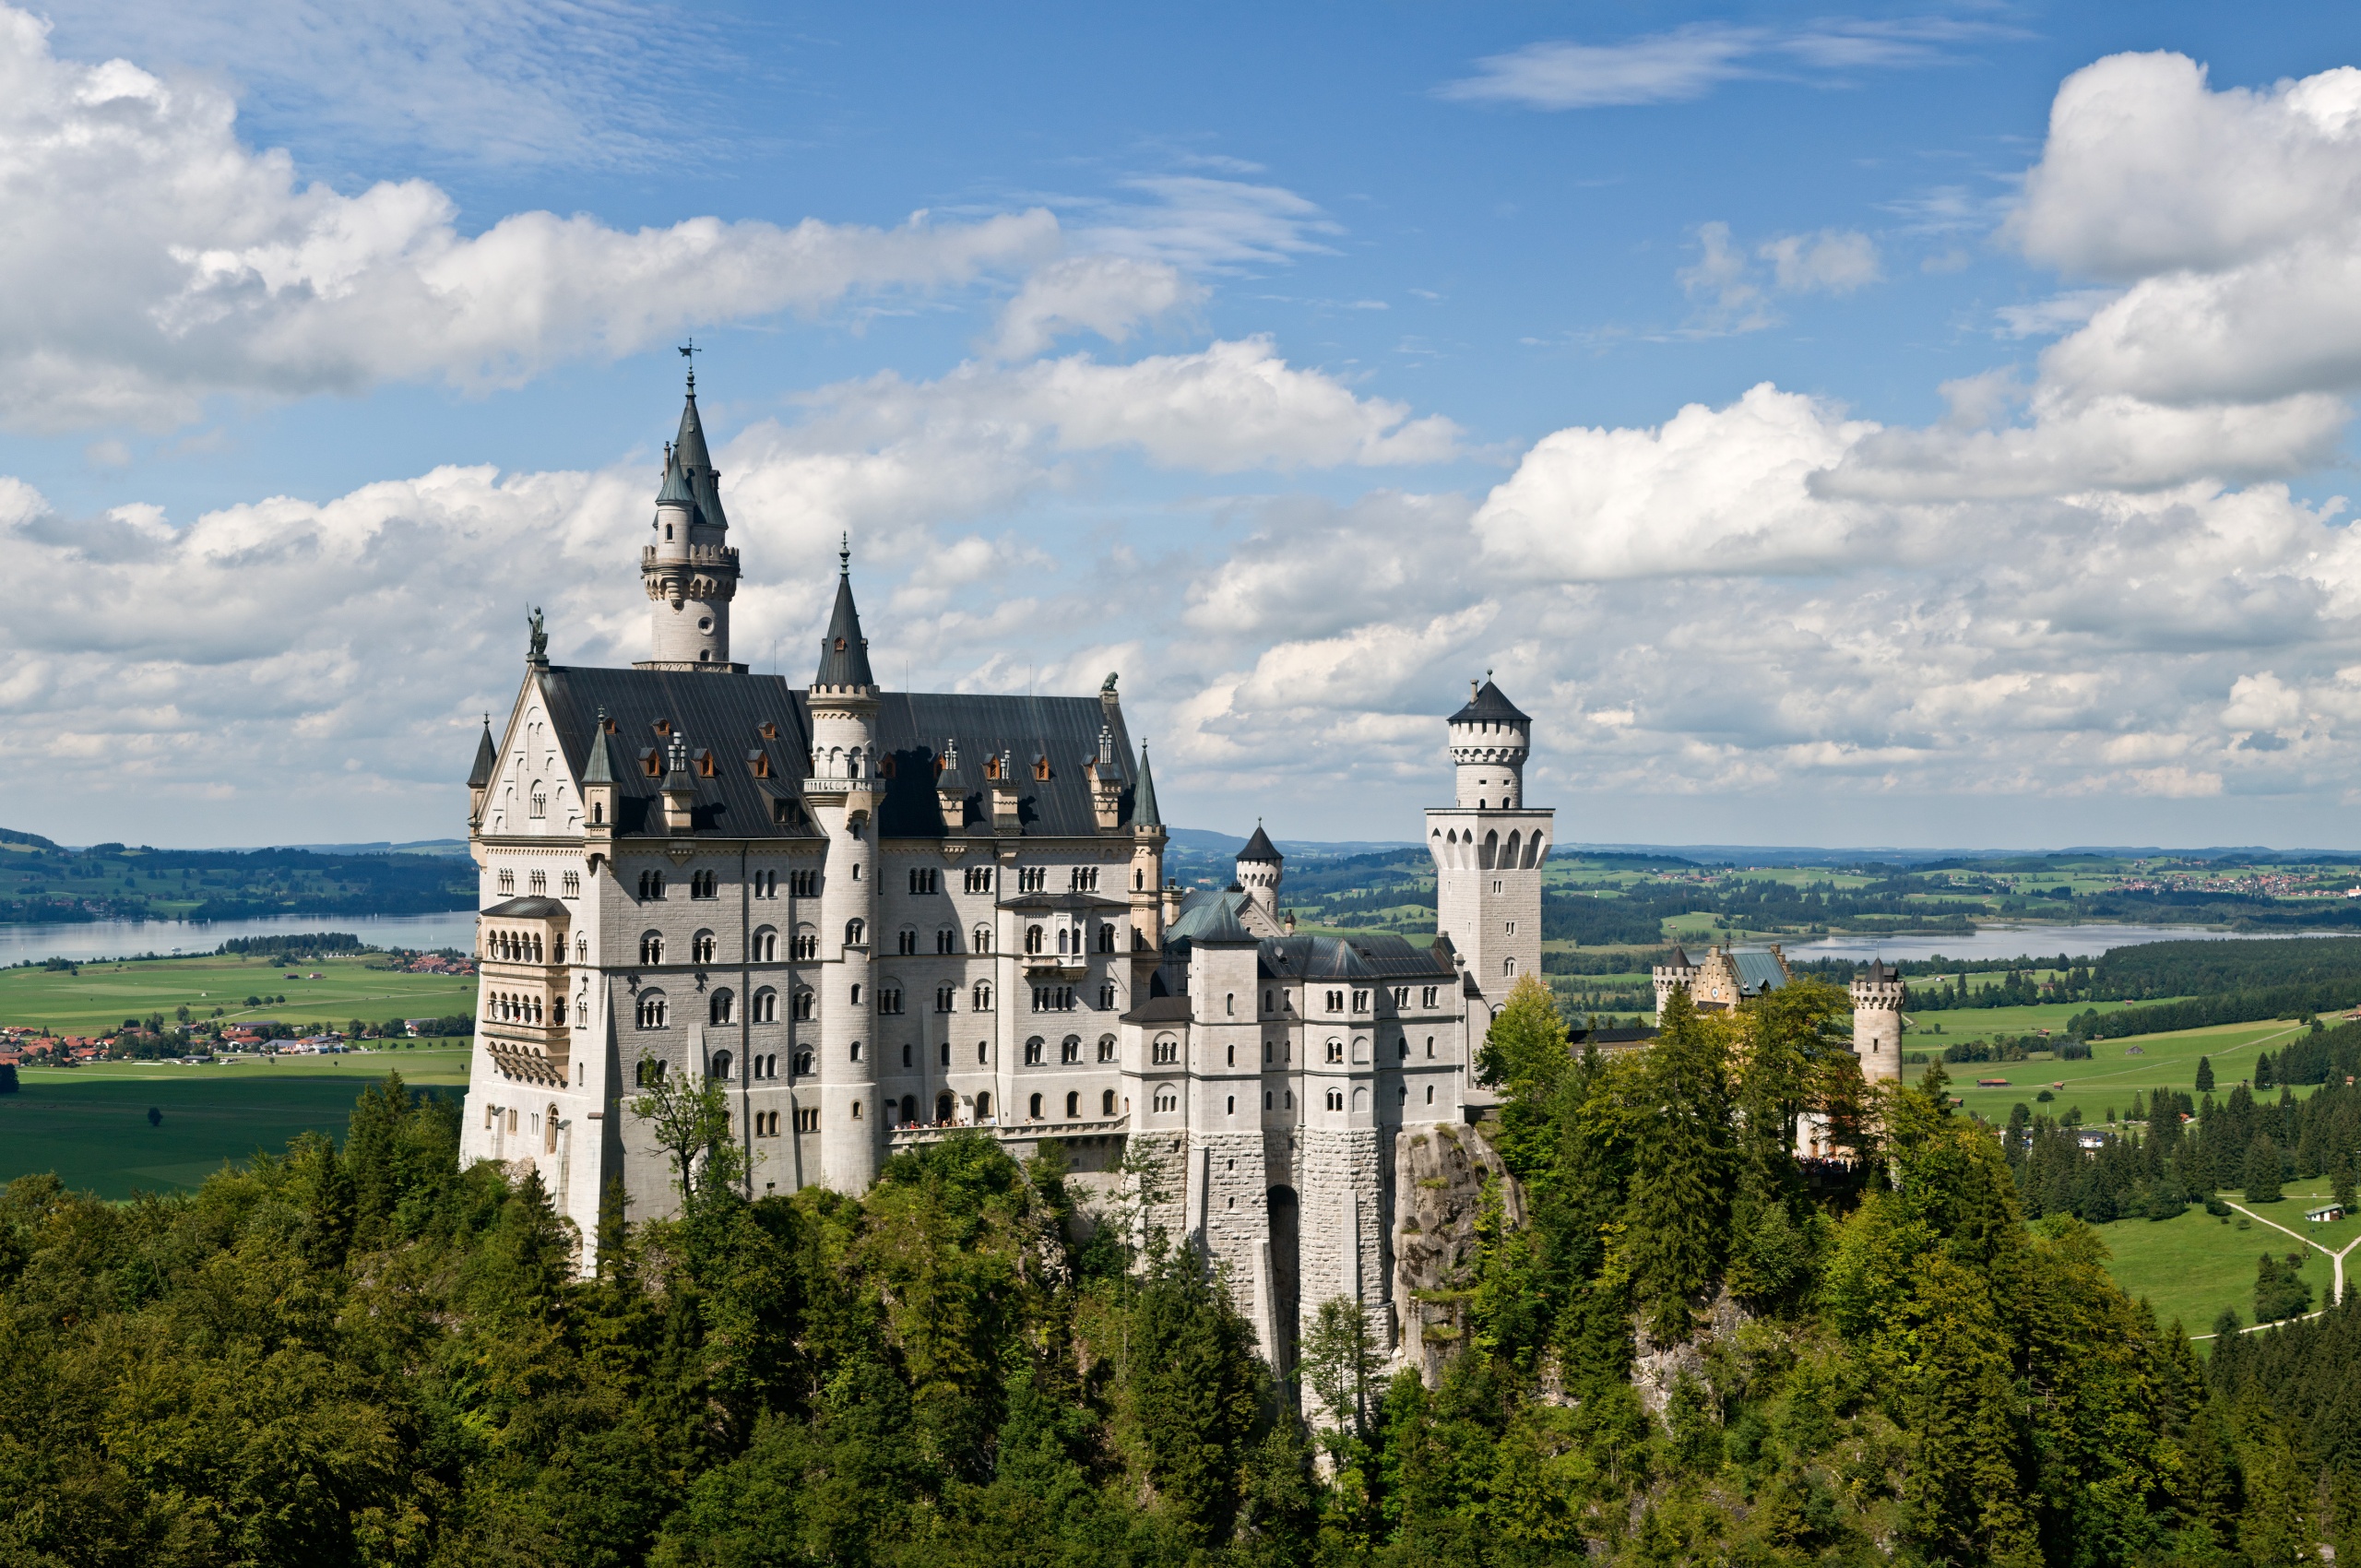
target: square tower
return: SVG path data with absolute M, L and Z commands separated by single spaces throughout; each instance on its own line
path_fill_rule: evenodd
M 1541 874 L 1554 830 L 1554 811 L 1524 808 L 1522 771 L 1529 754 L 1530 720 L 1489 679 L 1475 684 L 1469 702 L 1449 719 L 1449 742 L 1456 778 L 1455 804 L 1427 810 L 1428 845 L 1437 869 L 1438 929 L 1450 938 L 1484 1000 L 1487 1016 L 1497 1011 L 1519 976 L 1541 973 Z

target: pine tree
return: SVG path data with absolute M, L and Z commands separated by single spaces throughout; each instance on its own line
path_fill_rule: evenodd
M 2349 1153 L 2340 1153 L 2331 1172 L 2332 1190 L 2335 1202 L 2349 1216 L 2355 1212 L 2356 1205 L 2355 1176 L 2353 1160 Z
M 2258 1054 L 2254 1068 L 2253 1080 L 2255 1089 L 2259 1091 L 2273 1087 L 2275 1083 L 2273 1063 L 2270 1052 L 2265 1051 Z
M 2267 1134 L 2257 1136 L 2249 1147 L 2245 1160 L 2244 1184 L 2248 1203 L 2278 1202 L 2282 1199 L 2280 1155 L 2275 1146 Z
M 2201 1056 L 2196 1071 L 2195 1085 L 2196 1091 L 2201 1094 L 2211 1092 L 2214 1087 L 2214 1075 L 2209 1056 Z
M 1728 1242 L 1728 1214 L 1735 1168 L 1723 1022 L 1696 1014 L 1684 992 L 1676 992 L 1663 1015 L 1662 1031 L 1634 1085 L 1632 1182 L 1625 1216 L 1631 1283 L 1657 1339 L 1685 1340 L 1691 1327 L 1691 1301 L 1703 1294 L 1722 1267 Z

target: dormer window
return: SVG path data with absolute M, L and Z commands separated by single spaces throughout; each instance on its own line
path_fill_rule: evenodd
M 758 728 L 758 732 L 761 738 L 766 741 L 777 740 L 778 732 L 777 725 L 772 721 L 763 721 Z
M 1034 766 L 1034 778 L 1038 781 L 1048 781 L 1050 777 L 1050 766 L 1049 758 L 1045 755 L 1038 757 Z
M 653 722 L 652 728 L 654 732 L 660 737 L 670 736 L 671 729 L 669 719 L 660 719 Z
M 985 766 L 985 778 L 991 781 L 998 781 L 1001 776 L 1000 761 L 996 755 L 987 759 Z
M 752 776 L 759 779 L 766 779 L 772 777 L 769 755 L 766 751 L 757 750 L 749 752 L 747 759 Z
M 645 748 L 639 755 L 643 773 L 649 778 L 660 778 L 663 771 L 661 754 L 659 748 Z
M 878 776 L 888 778 L 896 777 L 896 765 L 894 756 L 889 754 L 880 761 L 876 770 Z
M 709 749 L 700 749 L 695 754 L 695 770 L 699 777 L 710 778 L 716 777 L 716 765 L 713 754 Z
M 847 650 L 847 640 L 842 637 L 838 637 L 834 640 L 834 651 L 841 653 Z
M 614 719 L 610 718 L 603 720 L 603 731 L 609 734 L 618 733 L 618 722 Z

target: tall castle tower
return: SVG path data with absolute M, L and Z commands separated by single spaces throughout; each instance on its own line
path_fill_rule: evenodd
M 746 666 L 729 661 L 729 616 L 739 576 L 739 552 L 726 542 L 728 527 L 696 406 L 693 369 L 676 441 L 669 447 L 652 529 L 656 540 L 643 550 L 642 572 L 652 616 L 651 658 L 635 665 L 641 670 L 699 670 L 745 672 Z
M 808 691 L 813 744 L 811 776 L 804 783 L 806 803 L 827 841 L 820 891 L 817 1065 L 822 1130 L 821 1181 L 839 1193 L 860 1194 L 875 1181 L 883 1123 L 876 1094 L 879 1049 L 872 1028 L 875 1003 L 871 987 L 871 957 L 876 939 L 877 692 L 848 580 L 848 546 L 841 552 L 839 582 L 815 677 Z
M 1449 719 L 1449 744 L 1456 773 L 1456 803 L 1426 811 L 1428 844 L 1438 871 L 1438 928 L 1451 939 L 1489 1011 L 1497 1011 L 1518 976 L 1540 973 L 1542 869 L 1554 831 L 1554 811 L 1523 809 L 1523 768 L 1529 754 L 1531 720 L 1489 678 L 1475 686 L 1468 703 Z
M 1859 1060 L 1862 1077 L 1870 1084 L 1900 1078 L 1902 1026 L 1904 989 L 1898 971 L 1874 959 L 1865 971 L 1850 983 L 1854 1011 L 1854 1050 Z

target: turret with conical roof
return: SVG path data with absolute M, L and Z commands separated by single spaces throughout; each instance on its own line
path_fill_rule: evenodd
M 652 528 L 655 538 L 643 552 L 643 581 L 652 606 L 651 657 L 637 668 L 743 671 L 729 659 L 729 614 L 739 576 L 738 552 L 727 543 L 728 524 L 698 412 L 693 371 L 676 438 L 667 448 Z
M 829 624 L 825 636 L 813 688 L 858 688 L 873 691 L 874 681 L 849 579 L 848 536 L 840 550 L 840 574 Z
M 1235 860 L 1236 883 L 1275 921 L 1275 894 L 1283 876 L 1284 860 L 1259 821 L 1256 829 Z
M 485 796 L 498 768 L 498 754 L 489 729 L 489 719 L 486 714 L 476 754 L 468 781 L 470 796 L 470 826 L 481 822 Z
M 1531 719 L 1505 696 L 1488 672 L 1482 683 L 1471 682 L 1471 699 L 1448 720 L 1450 751 L 1455 766 L 1457 805 L 1518 810 L 1522 803 L 1522 770 L 1529 753 Z

